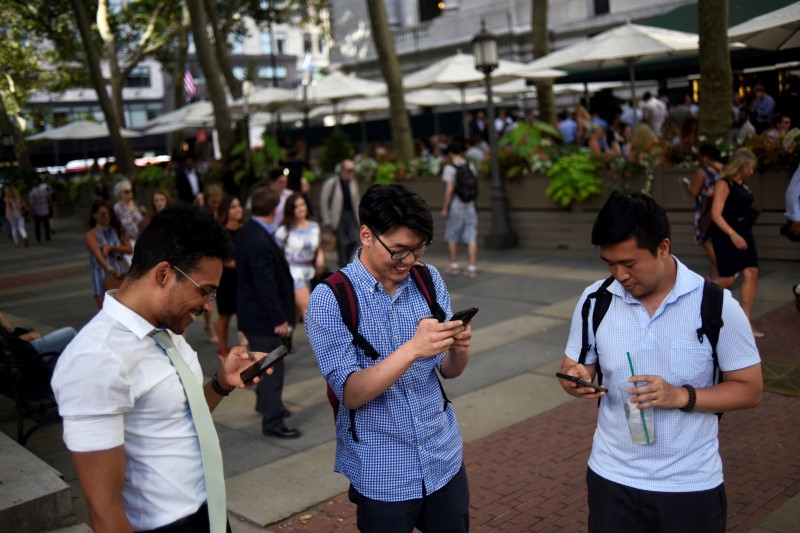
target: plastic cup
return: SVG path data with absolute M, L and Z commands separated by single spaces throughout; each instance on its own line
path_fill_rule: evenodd
M 638 409 L 637 405 L 631 401 L 635 396 L 629 393 L 630 388 L 634 388 L 639 385 L 630 382 L 623 382 L 618 387 L 621 396 L 621 400 L 631 440 L 635 444 L 644 445 L 651 444 L 655 441 L 654 412 L 652 407 L 644 409 Z

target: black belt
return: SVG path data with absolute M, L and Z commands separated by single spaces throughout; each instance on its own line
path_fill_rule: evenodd
M 205 501 L 196 512 L 170 523 L 151 530 L 136 532 L 139 533 L 208 533 L 210 530 L 209 516 L 207 503 Z M 228 522 L 226 528 L 228 533 L 231 533 L 230 523 Z

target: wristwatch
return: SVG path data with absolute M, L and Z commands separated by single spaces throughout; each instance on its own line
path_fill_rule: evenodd
M 680 411 L 685 412 L 689 412 L 693 411 L 696 403 L 696 392 L 694 386 L 687 384 L 681 386 L 688 391 L 689 397 L 687 404 L 684 407 L 680 408 Z
M 218 380 L 217 374 L 215 373 L 212 378 L 211 382 L 211 386 L 215 393 L 221 396 L 225 397 L 229 395 L 235 388 L 227 389 L 227 390 L 222 387 Z

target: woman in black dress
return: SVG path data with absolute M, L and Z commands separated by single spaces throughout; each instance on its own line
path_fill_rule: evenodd
M 719 270 L 718 284 L 729 289 L 740 272 L 743 276 L 741 288 L 741 307 L 750 319 L 756 294 L 759 271 L 757 250 L 752 231 L 751 212 L 753 200 L 752 194 L 744 183 L 754 172 L 757 160 L 754 154 L 746 148 L 741 148 L 736 151 L 715 185 L 712 208 L 712 216 L 713 224 L 710 230 L 710 234 Z M 754 329 L 753 333 L 756 338 L 764 337 L 763 333 Z
M 228 343 L 230 319 L 232 315 L 236 313 L 237 278 L 235 260 L 231 259 L 223 265 L 223 270 L 217 291 L 217 308 L 219 317 L 217 323 L 217 336 L 219 340 L 218 354 L 227 354 L 230 348 Z M 242 225 L 243 217 L 243 208 L 237 196 L 226 196 L 219 204 L 217 212 L 217 219 L 227 230 L 235 246 L 236 236 Z

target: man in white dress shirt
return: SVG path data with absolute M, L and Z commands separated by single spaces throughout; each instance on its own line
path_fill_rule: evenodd
M 599 288 L 601 280 L 586 289 L 575 310 L 561 371 L 589 382 L 601 371 L 608 394 L 561 379 L 561 385 L 570 395 L 595 400 L 602 395 L 586 478 L 588 491 L 589 531 L 600 533 L 632 531 L 699 533 L 724 533 L 726 529 L 726 500 L 721 459 L 718 450 L 718 419 L 715 413 L 755 407 L 761 400 L 762 382 L 760 359 L 747 317 L 729 291 L 724 291 L 721 328 L 717 345 L 718 363 L 725 381 L 715 383 L 712 350 L 706 336 L 699 337 L 704 280 L 670 254 L 670 226 L 664 209 L 644 193 L 613 194 L 596 217 L 591 239 L 614 278 L 608 288 L 612 300 L 595 336 L 591 327 L 587 328 L 589 349 L 584 364 L 579 364 L 582 347 L 582 309 L 588 295 Z M 647 444 L 635 444 L 631 439 L 625 414 L 628 393 L 639 409 L 654 408 L 654 439 Z M 620 386 L 633 382 L 633 388 L 620 390 Z
M 190 207 L 171 207 L 156 215 L 141 235 L 128 274 L 120 290 L 106 292 L 103 308 L 81 331 L 60 357 L 52 382 L 63 421 L 65 443 L 72 454 L 95 532 L 150 531 L 209 531 L 206 484 L 198 434 L 184 387 L 167 351 L 161 348 L 151 335 L 165 328 L 180 356 L 197 382 L 194 392 L 202 385 L 203 375 L 196 353 L 181 335 L 198 315 L 210 311 L 225 260 L 232 258 L 232 246 L 226 231 L 209 216 Z M 252 364 L 245 349 L 237 346 L 221 359 L 223 363 L 201 390 L 210 411 L 235 387 L 245 387 L 238 374 Z M 206 408 L 200 395 L 194 407 Z

